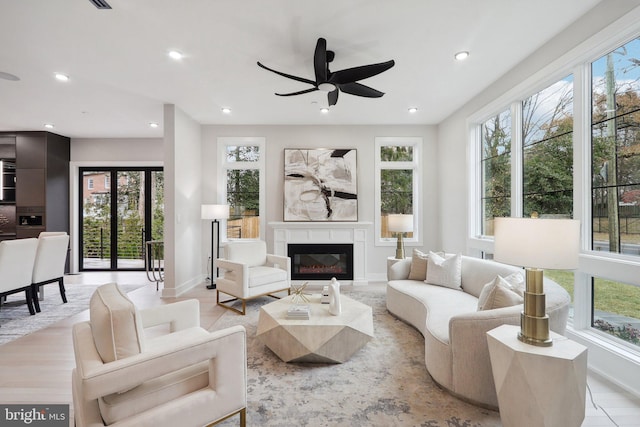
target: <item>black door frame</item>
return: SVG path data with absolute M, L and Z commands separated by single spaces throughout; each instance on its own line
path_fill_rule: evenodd
M 106 167 L 102 166 L 94 167 L 84 166 L 79 168 L 79 231 L 78 229 L 80 246 L 79 255 L 79 271 L 144 271 L 144 268 L 118 268 L 117 235 L 117 191 L 118 187 L 117 182 L 117 172 L 144 172 L 144 178 L 145 207 L 144 218 L 144 241 L 152 240 L 152 209 L 150 209 L 152 203 L 151 199 L 152 191 L 151 187 L 152 181 L 151 176 L 152 172 L 164 171 L 164 168 L 160 166 L 132 167 L 134 166 L 118 167 L 114 166 Z M 111 200 L 110 211 L 110 223 L 111 233 L 110 248 L 111 252 L 109 268 L 96 268 L 84 269 L 84 229 L 83 225 L 84 215 L 84 202 L 83 198 L 84 190 L 84 172 L 88 171 L 105 172 L 110 172 L 110 181 L 109 192 Z

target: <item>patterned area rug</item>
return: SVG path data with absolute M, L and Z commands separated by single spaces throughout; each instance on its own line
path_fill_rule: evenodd
M 0 307 L 0 345 L 34 332 L 46 327 L 56 322 L 76 314 L 89 308 L 89 301 L 95 290 L 100 285 L 66 285 L 67 304 L 62 303 L 57 284 L 47 285 L 45 291 L 45 299 L 40 302 L 41 312 L 31 316 L 25 303 L 25 296 L 23 292 L 7 296 L 7 302 Z M 126 293 L 145 285 L 120 285 Z
M 441 427 L 480 427 L 501 426 L 499 413 L 468 404 L 452 396 L 438 387 L 427 373 L 424 362 L 424 339 L 417 330 L 392 316 L 386 309 L 384 287 L 343 288 L 343 292 L 353 298 L 373 307 L 375 337 L 344 364 L 306 364 L 284 363 L 255 337 L 259 308 L 273 299 L 261 298 L 248 303 L 246 317 L 230 312 L 226 313 L 213 325 L 214 330 L 238 324 L 245 326 L 247 333 L 248 371 L 248 398 L 247 425 L 264 426 L 401 426 Z M 237 416 L 218 425 L 235 426 L 239 420 Z

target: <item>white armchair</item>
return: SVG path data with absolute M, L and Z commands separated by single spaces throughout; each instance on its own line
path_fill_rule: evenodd
M 73 341 L 76 363 L 72 373 L 72 386 L 75 421 L 77 427 L 128 426 L 151 426 L 156 427 L 212 425 L 239 413 L 241 426 L 246 426 L 246 331 L 241 325 L 209 333 L 199 326 L 199 304 L 197 300 L 186 300 L 138 311 L 130 300 L 114 282 L 98 287 L 90 302 L 90 321 L 73 325 Z M 145 337 L 144 328 L 155 327 L 164 324 L 168 325 L 170 333 L 152 338 Z
M 53 232 L 45 234 L 43 231 L 38 238 L 38 244 L 32 276 L 32 290 L 33 302 L 36 312 L 40 312 L 40 308 L 38 298 L 38 292 L 42 286 L 52 283 L 58 283 L 60 293 L 63 303 L 67 303 L 66 293 L 64 285 L 64 272 L 69 242 L 69 236 L 65 233 L 55 233 Z
M 24 291 L 27 304 L 30 314 L 35 314 L 33 303 L 31 279 L 38 241 L 34 238 L 28 238 L 24 239 L 8 240 L 0 242 L 0 299 L 8 295 Z
M 216 280 L 217 296 L 217 304 L 223 307 L 243 315 L 246 313 L 246 300 L 267 295 L 277 298 L 272 293 L 283 291 L 290 293 L 291 271 L 291 261 L 289 257 L 267 254 L 266 243 L 260 240 L 240 241 L 229 242 L 225 247 L 225 258 L 216 260 L 216 266 L 222 270 L 222 275 Z M 242 300 L 242 310 L 232 307 L 229 303 L 238 300 Z M 220 296 L 221 292 L 235 298 L 221 301 Z

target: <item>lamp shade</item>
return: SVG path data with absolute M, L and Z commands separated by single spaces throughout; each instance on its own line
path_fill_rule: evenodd
M 409 232 L 413 231 L 413 215 L 409 214 L 388 214 L 388 230 L 392 232 Z
M 494 260 L 508 264 L 541 269 L 574 269 L 578 268 L 580 232 L 580 224 L 579 220 L 540 218 L 495 218 L 494 239 Z
M 206 204 L 201 206 L 201 219 L 209 219 L 211 220 L 216 219 L 225 219 L 229 218 L 229 205 Z

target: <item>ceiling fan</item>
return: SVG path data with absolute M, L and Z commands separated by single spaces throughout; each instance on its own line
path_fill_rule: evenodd
M 318 38 L 314 55 L 314 61 L 315 81 L 308 79 L 284 73 L 267 67 L 259 62 L 256 62 L 258 66 L 282 76 L 304 83 L 312 85 L 312 88 L 290 93 L 274 93 L 279 96 L 288 96 L 299 95 L 316 91 L 328 92 L 328 102 L 329 106 L 336 105 L 338 98 L 339 91 L 353 95 L 364 97 L 375 98 L 382 97 L 384 93 L 372 88 L 357 82 L 358 81 L 377 75 L 389 69 L 395 65 L 394 59 L 386 62 L 355 67 L 333 72 L 329 71 L 329 65 L 333 60 L 335 56 L 334 52 L 326 49 L 326 40 L 323 38 Z

